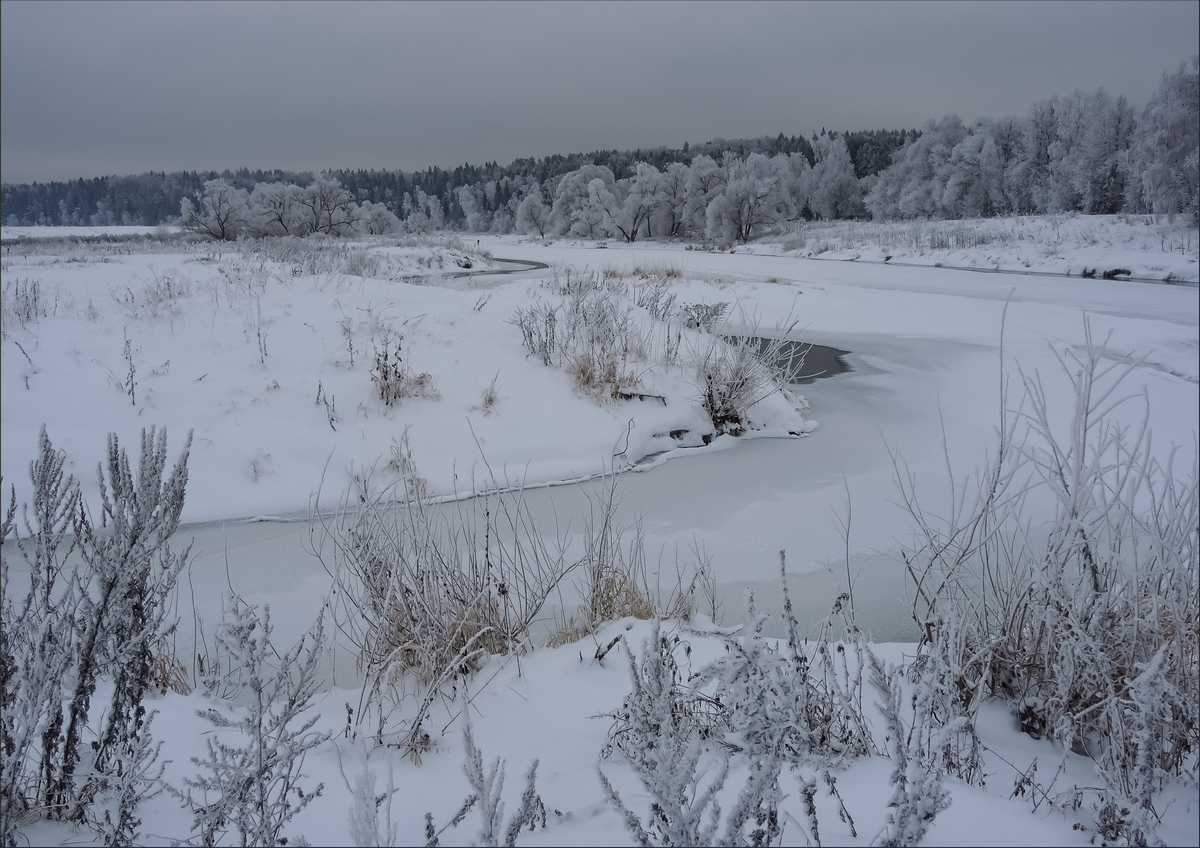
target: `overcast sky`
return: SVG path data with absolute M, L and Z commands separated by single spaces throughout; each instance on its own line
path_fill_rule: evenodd
M 408 170 L 611 148 L 621 149 L 829 129 L 909 128 L 952 112 L 965 119 L 1023 114 L 1035 100 L 1081 88 L 1125 95 L 1139 111 L 1167 72 L 1200 51 L 1200 4 L 1195 2 L 651 3 L 354 3 L 4 2 L 0 6 L 0 169 L 3 182 L 43 181 L 157 170 L 379 168 Z

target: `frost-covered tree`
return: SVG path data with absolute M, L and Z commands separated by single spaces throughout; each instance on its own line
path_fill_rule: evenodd
M 1005 192 L 1005 167 L 994 140 L 990 122 L 982 119 L 963 140 L 955 146 L 946 165 L 947 177 L 940 204 L 945 217 L 986 217 L 1008 211 Z
M 798 152 L 787 155 L 787 173 L 782 175 L 789 205 L 789 217 L 793 219 L 801 217 L 805 213 L 806 207 L 811 212 L 808 193 L 811 186 L 811 179 L 810 174 L 812 167 L 806 156 Z
M 465 218 L 464 225 L 466 230 L 470 232 L 486 232 L 491 229 L 492 221 L 492 214 L 486 210 L 482 197 L 483 193 L 482 185 L 465 185 L 455 188 L 455 196 L 464 213 Z
M 938 121 L 929 121 L 920 137 L 895 154 L 893 165 L 882 173 L 866 200 L 866 204 L 874 217 L 886 219 L 902 218 L 941 217 L 946 185 L 952 172 L 949 164 L 954 149 L 967 135 L 967 130 L 957 115 L 949 115 Z
M 1025 155 L 1024 143 L 1025 139 L 1023 120 L 1015 116 L 1009 116 L 991 123 L 990 127 L 991 137 L 1004 171 L 1002 181 L 1002 189 L 1003 201 L 1002 214 L 1021 214 L 1031 208 L 1031 202 L 1027 191 L 1022 189 L 1017 174 L 1017 170 Z
M 706 213 L 706 233 L 708 237 L 746 242 L 787 216 L 788 198 L 783 186 L 780 170 L 781 160 L 771 160 L 761 154 L 753 153 L 744 160 L 727 157 L 725 167 L 727 182 L 722 193 L 709 203 Z
M 371 235 L 388 235 L 403 232 L 403 224 L 395 214 L 383 204 L 366 201 L 356 208 L 354 218 L 354 228 L 355 232 Z
M 596 202 L 604 197 L 600 191 L 591 189 L 591 183 L 598 178 L 604 191 L 611 194 L 616 190 L 616 179 L 608 167 L 588 164 L 573 172 L 566 174 L 560 181 L 556 189 L 550 216 L 550 224 L 556 234 L 561 235 L 569 234 L 580 238 L 598 238 L 606 235 L 604 206 Z
M 303 210 L 300 205 L 301 188 L 295 184 L 280 182 L 261 182 L 255 186 L 249 197 L 249 229 L 252 234 L 262 236 L 306 235 L 302 220 Z
M 236 188 L 223 179 L 205 181 L 203 192 L 195 200 L 185 197 L 181 202 L 181 224 L 184 228 L 222 240 L 234 240 L 246 230 L 249 214 L 249 196 L 245 189 Z
M 335 236 L 345 236 L 353 233 L 356 209 L 352 196 L 336 179 L 318 178 L 300 191 L 297 198 L 303 230 L 307 234 L 316 233 Z
M 409 232 L 421 234 L 444 228 L 444 210 L 440 201 L 437 197 L 428 195 L 422 190 L 418 188 L 404 197 L 403 206 L 405 213 L 404 225 Z
M 1047 206 L 1045 211 L 1080 211 L 1086 214 L 1111 214 L 1123 207 L 1125 190 L 1124 152 L 1128 149 L 1134 126 L 1133 112 L 1124 98 L 1112 98 L 1101 89 L 1091 95 L 1078 91 L 1056 101 L 1056 139 L 1049 147 L 1050 156 Z
M 662 202 L 663 194 L 663 175 L 658 169 L 648 163 L 642 162 L 637 165 L 634 178 L 628 182 L 627 194 L 622 205 L 620 231 L 627 241 L 634 241 L 640 234 L 650 239 L 656 235 L 653 228 L 653 217 Z
M 685 187 L 685 204 L 683 214 L 685 224 L 689 229 L 699 232 L 705 232 L 707 225 L 707 207 L 724 189 L 727 179 L 726 170 L 708 155 L 700 155 L 693 158 Z
M 620 183 L 609 185 L 600 178 L 595 178 L 588 183 L 588 191 L 587 206 L 583 208 L 584 214 L 590 217 L 595 216 L 596 223 L 590 226 L 590 230 L 601 236 L 622 237 L 627 241 L 631 240 L 627 229 L 622 229 L 622 223 L 628 224 L 624 219 L 624 207 L 625 186 Z M 636 239 L 636 229 L 632 233 Z
M 855 176 L 853 163 L 843 136 L 832 137 L 826 136 L 818 139 L 814 144 L 816 163 L 807 175 L 808 183 L 807 199 L 810 207 L 817 216 L 826 219 L 845 218 L 863 214 L 865 210 L 859 195 L 859 181 Z
M 1190 213 L 1194 224 L 1200 219 L 1200 204 L 1198 198 L 1200 179 L 1200 57 L 1193 57 L 1190 71 L 1181 66 L 1175 74 L 1164 75 L 1158 91 L 1146 106 L 1132 140 L 1128 154 L 1129 183 L 1126 191 L 1130 201 L 1156 214 Z
M 550 225 L 550 211 L 542 201 L 541 194 L 536 185 L 518 204 L 515 222 L 517 232 L 529 234 L 535 233 L 540 237 L 544 237 Z
M 508 233 L 513 231 L 513 216 L 507 208 L 503 207 L 494 212 L 491 232 L 503 234 Z
M 660 176 L 657 193 L 657 203 L 651 217 L 652 231 L 659 236 L 674 237 L 682 235 L 685 227 L 685 210 L 687 199 L 687 186 L 690 170 L 686 164 L 676 162 L 669 164 Z
M 1024 121 L 1024 132 L 1023 157 L 1017 164 L 1014 170 L 1017 185 L 1022 194 L 1028 198 L 1029 206 L 1028 211 L 1048 211 L 1052 206 L 1051 174 L 1052 145 L 1057 141 L 1057 97 L 1052 97 L 1034 104 L 1030 109 Z

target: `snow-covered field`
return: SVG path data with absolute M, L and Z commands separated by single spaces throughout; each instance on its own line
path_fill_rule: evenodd
M 899 456 L 934 512 L 947 510 L 949 467 L 960 484 L 993 447 L 1002 376 L 1041 378 L 1056 417 L 1065 423 L 1072 408 L 1059 358 L 1082 349 L 1086 320 L 1114 357 L 1136 358 L 1125 388 L 1147 400 L 1155 454 L 1195 451 L 1200 394 L 1200 306 L 1196 287 L 1101 279 L 1112 268 L 1155 280 L 1196 281 L 1196 232 L 1143 219 L 1070 217 L 1010 221 L 929 224 L 810 226 L 783 240 L 716 254 L 677 244 L 545 243 L 510 237 L 378 241 L 289 252 L 181 244 L 178 252 L 130 253 L 94 245 L 4 249 L 0 472 L 20 503 L 30 499 L 28 470 L 42 425 L 95 510 L 107 432 L 132 447 L 144 427 L 167 428 L 171 458 L 194 432 L 180 540 L 197 539 L 181 593 L 178 656 L 194 655 L 193 608 L 211 632 L 230 586 L 251 603 L 271 605 L 277 645 L 289 646 L 307 630 L 322 607 L 330 578 L 309 551 L 308 510 L 409 488 L 443 503 L 495 484 L 524 484 L 524 501 L 545 532 L 574 545 L 598 476 L 620 471 L 618 520 L 640 520 L 651 573 L 668 593 L 679 563 L 701 546 L 710 559 L 726 626 L 741 622 L 747 585 L 767 611 L 779 610 L 779 550 L 786 550 L 794 602 L 812 636 L 851 574 L 859 618 L 884 660 L 898 663 L 916 639 L 897 550 L 914 532 L 894 482 Z M 626 652 L 640 652 L 651 625 L 630 618 L 606 625 L 584 641 L 491 660 L 432 707 L 430 749 L 416 759 L 370 742 L 371 727 L 347 724 L 347 704 L 360 709 L 353 657 L 344 651 L 313 709 L 332 738 L 308 754 L 302 790 L 325 789 L 285 830 L 320 845 L 350 841 L 355 780 L 369 767 L 379 794 L 394 780 L 391 808 L 397 845 L 424 842 L 426 811 L 441 828 L 471 790 L 463 773 L 462 716 L 469 713 L 482 756 L 507 760 L 506 806 L 518 809 L 524 771 L 534 757 L 547 825 L 521 835 L 522 844 L 627 844 L 633 839 L 601 791 L 595 763 L 630 683 Z M 983 787 L 947 779 L 952 805 L 937 817 L 923 844 L 1086 844 L 1096 836 L 1088 792 L 1076 804 L 1048 802 L 1099 782 L 1091 760 L 1022 734 L 1005 705 L 989 703 L 976 725 L 985 747 Z M 745 434 L 721 434 L 704 407 L 705 380 L 695 364 L 727 334 L 786 336 L 849 351 L 850 373 L 765 395 L 747 409 Z M 592 276 L 627 314 L 631 336 L 619 397 L 529 353 L 516 312 L 565 303 L 564 289 Z M 854 824 L 843 820 L 824 784 L 815 799 L 822 843 L 870 845 L 885 828 L 892 762 L 878 755 L 849 762 L 836 783 Z M 194 712 L 212 703 L 199 691 L 154 699 L 166 781 L 180 788 L 212 727 Z M 1167 844 L 1197 844 L 1197 786 L 1172 783 L 1154 800 Z M 165 793 L 140 807 L 142 841 L 152 845 L 190 838 L 191 815 Z M 811 829 L 801 804 L 803 771 L 783 776 L 784 844 L 804 844 Z M 410 395 L 389 406 L 379 396 L 377 354 L 398 344 Z M 629 767 L 616 755 L 600 765 L 630 808 L 643 815 L 648 804 Z M 669 622 L 663 629 L 688 641 L 694 671 L 723 652 L 720 640 Z M 32 844 L 89 843 L 89 832 L 36 821 L 22 831 Z M 712 331 L 680 325 L 678 307 L 729 304 Z M 749 768 L 735 756 L 720 807 L 730 810 Z M 481 822 L 478 805 L 442 842 L 476 841 Z M 953 267 L 1058 273 L 1071 276 L 988 275 Z M 1013 788 L 1036 758 L 1038 790 Z M 410 697 L 387 719 L 400 725 L 418 706 Z M 1140 399 L 1115 411 L 1120 421 L 1137 422 Z M 654 312 L 668 295 L 675 298 L 669 321 Z M 515 270 L 514 274 L 461 276 L 464 271 Z M 622 637 L 602 661 L 593 657 L 617 635 Z M 869 710 L 882 749 L 884 724 Z
M 178 233 L 181 228 L 173 226 L 129 226 L 115 225 L 107 226 L 19 227 L 5 226 L 0 228 L 0 239 L 6 240 L 15 239 L 34 239 L 83 237 L 149 235 L 160 233 Z
M 1141 215 L 1088 216 L 1064 214 L 1028 217 L 879 223 L 849 222 L 816 222 L 799 226 L 790 237 L 784 237 L 778 249 L 793 255 L 816 258 L 960 268 L 1025 274 L 1042 273 L 1103 277 L 1106 272 L 1124 271 L 1126 276 L 1151 281 L 1198 281 L 1196 231 L 1182 218 L 1171 222 L 1161 216 Z

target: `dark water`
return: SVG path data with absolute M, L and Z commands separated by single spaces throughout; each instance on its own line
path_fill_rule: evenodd
M 771 364 L 783 373 L 788 383 L 797 384 L 807 384 L 821 378 L 828 377 L 853 370 L 844 358 L 850 351 L 793 340 L 781 340 L 752 336 L 748 341 L 758 343 L 760 356 L 771 359 Z M 726 336 L 727 340 L 736 343 L 740 341 L 739 337 Z

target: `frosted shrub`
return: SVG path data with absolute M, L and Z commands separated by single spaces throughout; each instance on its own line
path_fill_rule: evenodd
M 638 327 L 632 317 L 632 308 L 618 291 L 601 286 L 585 285 L 567 286 L 568 296 L 563 305 L 560 351 L 567 370 L 573 377 L 578 388 L 599 400 L 618 397 L 622 390 L 636 386 L 640 380 L 631 367 L 632 360 L 645 360 L 645 351 Z
M 344 274 L 352 276 L 373 277 L 380 272 L 380 258 L 367 247 L 347 243 L 319 235 L 301 237 L 293 235 L 237 241 L 239 252 L 247 259 L 265 260 L 284 266 L 292 276 L 306 276 Z
M 387 791 L 379 794 L 375 793 L 376 773 L 368 768 L 355 777 L 353 804 L 349 812 L 350 836 L 351 842 L 359 848 L 378 848 L 382 846 L 392 846 L 397 844 L 397 827 L 392 818 L 392 800 L 396 792 L 393 769 L 389 768 Z M 381 808 L 383 812 L 383 820 L 379 821 Z
M 528 355 L 538 357 L 546 367 L 556 364 L 558 347 L 556 333 L 559 311 L 559 306 L 541 303 L 525 307 L 518 307 L 510 321 L 520 329 L 523 341 L 528 351 Z
M 1200 731 L 1200 650 L 1195 634 L 1200 611 L 1196 526 L 1200 521 L 1196 457 L 1183 469 L 1174 463 L 1174 450 L 1164 464 L 1152 456 L 1144 414 L 1139 428 L 1119 427 L 1109 413 L 1130 398 L 1119 395 L 1121 382 L 1138 363 L 1113 356 L 1086 328 L 1086 347 L 1062 360 L 1074 391 L 1074 414 L 1065 428 L 1052 427 L 1046 388 L 1039 379 L 1025 378 L 1024 416 L 1004 415 L 996 454 L 971 497 L 956 491 L 951 518 L 937 524 L 919 505 L 910 480 L 900 479 L 902 492 L 920 528 L 919 543 L 904 555 L 916 590 L 914 617 L 945 661 L 959 701 L 957 715 L 967 715 L 971 700 L 985 693 L 1006 698 L 1030 733 L 1048 735 L 1095 758 L 1114 797 L 1133 799 L 1144 810 L 1147 774 L 1196 776 Z M 1027 477 L 1053 497 L 1054 511 L 1045 533 L 1033 535 L 1023 493 Z M 1157 739 L 1152 748 L 1144 747 L 1148 732 Z
M 702 669 L 693 684 L 699 686 L 711 680 L 717 683 L 712 697 L 728 713 L 729 734 L 725 739 L 752 757 L 777 757 L 793 763 L 829 764 L 869 753 L 874 749 L 861 708 L 861 687 L 856 674 L 854 683 L 840 688 L 839 670 L 827 648 L 812 664 L 800 643 L 791 635 L 786 644 L 775 645 L 761 635 L 767 617 L 757 612 L 751 596 L 746 636 L 726 636 L 726 655 Z M 789 633 L 795 634 L 794 617 L 789 622 Z M 839 646 L 838 655 L 844 658 L 845 650 Z
M 778 808 L 783 799 L 778 783 L 782 760 L 768 755 L 754 759 L 745 784 L 718 837 L 721 816 L 716 797 L 723 787 L 729 771 L 728 753 L 710 754 L 708 741 L 721 722 L 714 723 L 710 703 L 681 683 L 674 653 L 681 640 L 663 636 L 657 619 L 650 637 L 645 641 L 639 661 L 629 652 L 632 690 L 616 713 L 605 754 L 619 750 L 635 772 L 652 805 L 645 821 L 627 807 L 602 770 L 598 773 L 604 793 L 622 817 L 632 836 L 642 845 L 724 845 L 745 844 L 745 828 L 752 819 L 756 826 L 749 835 L 751 845 L 769 845 L 781 835 Z M 706 781 L 702 761 L 716 758 L 720 764 L 714 777 Z
M 341 263 L 340 272 L 351 276 L 372 277 L 377 275 L 379 267 L 379 258 L 366 249 L 361 247 L 348 247 Z
M 37 458 L 30 467 L 34 493 L 32 516 L 24 513 L 26 536 L 15 543 L 30 568 L 30 591 L 18 602 L 9 583 L 7 555 L 0 566 L 3 625 L 0 629 L 0 667 L 3 671 L 2 708 L 4 745 L 0 750 L 0 829 L 5 843 L 11 844 L 18 822 L 48 816 L 80 823 L 98 818 L 93 808 L 98 798 L 115 799 L 116 821 L 108 809 L 102 831 L 107 841 L 118 844 L 133 838 L 137 824 L 134 812 L 141 799 L 154 792 L 158 776 L 151 773 L 158 749 L 151 742 L 142 698 L 153 683 L 155 656 L 176 624 L 167 617 L 176 579 L 189 553 L 172 552 L 169 541 L 178 525 L 187 479 L 188 445 L 166 478 L 166 433 L 144 432 L 136 475 L 115 436 L 109 435 L 107 465 L 99 470 L 102 508 L 98 527 L 87 512 L 73 477 L 63 477 L 64 457 L 54 450 L 43 428 Z M 101 675 L 113 678 L 113 692 L 93 744 L 83 744 L 96 684 Z M 15 529 L 15 499 L 4 520 L 4 538 Z M 70 569 L 65 566 L 68 553 L 79 552 Z
M 177 578 L 187 560 L 191 546 L 181 552 L 172 551 L 168 542 L 178 526 L 187 482 L 191 432 L 179 460 L 165 480 L 167 431 L 144 430 L 136 477 L 115 435 L 109 435 L 107 481 L 100 471 L 102 513 L 97 528 L 82 509 L 74 527 L 84 567 L 90 576 L 89 591 L 80 594 L 83 620 L 75 682 L 64 743 L 68 755 L 58 782 L 60 798 L 67 799 L 75 763 L 69 753 L 78 746 L 98 674 L 111 673 L 115 688 L 98 743 L 93 745 L 95 772 L 80 794 L 74 814 L 79 819 L 92 794 L 105 786 L 105 776 L 118 771 L 114 752 L 139 732 L 144 712 L 140 702 L 152 684 L 155 651 L 175 629 L 176 621 L 167 618 Z
M 730 344 L 721 339 L 713 338 L 704 347 L 695 361 L 695 374 L 700 383 L 702 408 L 710 417 L 717 432 L 736 436 L 743 433 L 748 423 L 746 417 L 750 407 L 771 393 L 766 369 L 757 356 L 756 346 L 746 342 Z
M 167 764 L 158 760 L 162 742 L 154 742 L 150 733 L 150 725 L 157 712 L 153 712 L 137 723 L 135 734 L 119 741 L 113 753 L 114 760 L 120 762 L 120 767 L 111 770 L 111 775 L 97 801 L 109 805 L 97 827 L 105 846 L 123 846 L 136 844 L 142 820 L 135 815 L 142 801 L 151 799 L 161 794 L 167 788 L 161 779 Z
M 34 494 L 33 515 L 22 511 L 26 536 L 14 543 L 30 570 L 30 586 L 23 598 L 9 579 L 9 558 L 13 543 L 8 541 L 15 531 L 17 506 L 14 496 L 5 513 L 3 526 L 4 554 L 0 564 L 0 669 L 2 676 L 0 720 L 4 743 L 0 748 L 0 843 L 14 845 L 19 822 L 57 813 L 59 808 L 52 800 L 50 782 L 62 767 L 63 679 L 75 661 L 75 613 L 79 603 L 77 582 L 64 572 L 64 563 L 76 545 L 70 533 L 79 500 L 79 486 L 72 476 L 64 476 L 65 457 L 54 450 L 43 427 L 40 434 L 37 458 L 29 465 Z
M 725 318 L 729 308 L 729 302 L 719 302 L 714 304 L 700 303 L 689 303 L 681 304 L 679 311 L 679 316 L 685 327 L 692 329 L 700 329 L 709 333 L 713 332 L 715 326 Z
M 463 736 L 465 761 L 464 771 L 474 792 L 467 800 L 468 805 L 473 797 L 479 802 L 482 821 L 478 845 L 497 846 L 502 832 L 505 846 L 513 846 L 521 830 L 527 826 L 533 832 L 539 821 L 544 828 L 547 818 L 546 809 L 536 790 L 536 775 L 538 760 L 533 760 L 526 776 L 526 782 L 519 810 L 509 820 L 507 827 L 503 825 L 504 806 L 500 799 L 504 783 L 505 763 L 497 758 L 485 775 L 482 755 L 475 745 L 471 726 L 469 720 L 464 726 Z
M 657 619 L 651 635 L 644 644 L 639 662 L 628 652 L 632 690 L 614 716 L 614 726 L 609 735 L 609 749 L 620 750 L 652 800 L 649 816 L 645 825 L 623 802 L 602 771 L 598 773 L 606 796 L 620 813 L 632 835 L 641 845 L 711 845 L 720 819 L 716 796 L 723 786 L 729 767 L 724 761 L 716 776 L 701 789 L 703 770 L 697 771 L 705 750 L 701 730 L 686 701 L 673 651 L 679 640 L 662 636 Z
M 693 359 L 693 372 L 701 393 L 701 406 L 710 417 L 717 432 L 738 436 L 749 427 L 751 408 L 771 395 L 784 390 L 788 380 L 802 366 L 803 356 L 794 355 L 796 347 L 782 338 L 763 338 L 751 333 L 705 339 Z M 780 330 L 780 336 L 786 336 L 793 326 Z
M 949 794 L 941 787 L 941 774 L 930 754 L 930 735 L 934 729 L 929 715 L 932 689 L 929 685 L 918 686 L 913 698 L 913 714 L 911 726 L 906 728 L 901 717 L 903 700 L 903 671 L 897 667 L 886 669 L 874 656 L 870 654 L 872 682 L 884 700 L 880 708 L 884 716 L 890 754 L 893 764 L 890 781 L 894 791 L 888 803 L 887 827 L 880 844 L 888 847 L 919 845 L 939 812 L 948 807 L 950 802 Z
M 207 736 L 207 756 L 191 760 L 203 770 L 195 778 L 184 778 L 185 792 L 174 792 L 194 814 L 194 830 L 203 845 L 217 845 L 225 834 L 235 832 L 241 846 L 270 846 L 287 844 L 281 829 L 323 791 L 323 785 L 301 787 L 305 754 L 328 739 L 328 734 L 311 731 L 319 716 L 303 718 L 320 683 L 317 671 L 325 645 L 322 620 L 293 648 L 278 655 L 270 640 L 272 630 L 268 608 L 260 618 L 256 610 L 235 597 L 227 607 L 224 620 L 216 635 L 221 650 L 236 658 L 234 664 L 241 674 L 237 696 L 241 704 L 224 710 L 213 708 L 196 712 L 220 730 L 235 732 Z M 278 666 L 273 668 L 270 661 L 277 657 Z
M 381 348 L 376 347 L 374 353 L 374 363 L 371 369 L 371 378 L 380 399 L 389 407 L 408 397 L 420 397 L 436 400 L 440 399 L 440 394 L 435 387 L 432 375 L 426 372 L 417 373 L 403 363 L 401 355 L 402 336 L 394 339 L 394 352 L 392 349 L 393 341 L 385 335 Z
M 647 361 L 649 347 L 633 314 L 633 306 L 626 298 L 623 281 L 603 279 L 594 272 L 574 275 L 568 270 L 563 281 L 555 277 L 554 286 L 563 296 L 559 304 L 538 304 L 516 310 L 510 321 L 519 328 L 529 355 L 538 357 L 545 365 L 564 368 L 573 378 L 577 388 L 599 402 L 615 400 L 639 384 L 640 379 L 632 363 Z
M 150 279 L 145 282 L 140 295 L 140 301 L 153 316 L 163 311 L 174 309 L 177 301 L 189 295 L 191 290 L 190 281 L 184 276 L 172 270 L 158 272 L 150 268 Z
M 753 594 L 748 598 L 748 626 L 742 633 L 724 635 L 726 654 L 699 670 L 692 682 L 697 692 L 711 685 L 711 698 L 727 718 L 724 741 L 753 758 L 779 758 L 794 765 L 804 764 L 825 768 L 876 751 L 863 710 L 863 679 L 866 663 L 865 641 L 844 606 L 847 595 L 838 598 L 832 614 L 844 614 L 850 641 L 831 646 L 829 636 L 831 622 L 827 620 L 812 648 L 802 641 L 787 586 L 785 553 L 779 552 L 784 603 L 782 616 L 788 639 L 781 643 L 762 636 L 767 617 L 756 609 Z

